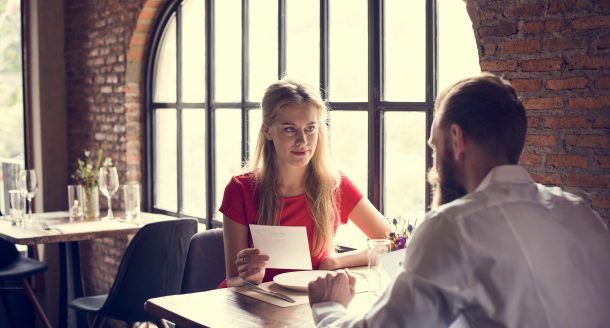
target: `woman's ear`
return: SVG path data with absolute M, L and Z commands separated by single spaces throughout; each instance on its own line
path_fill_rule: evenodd
M 268 141 L 272 141 L 273 139 L 271 134 L 271 130 L 270 126 L 266 125 L 263 125 L 263 130 L 265 137 Z
M 451 138 L 451 145 L 453 149 L 455 160 L 459 160 L 463 156 L 465 152 L 465 142 L 462 128 L 456 124 L 452 124 L 450 128 Z

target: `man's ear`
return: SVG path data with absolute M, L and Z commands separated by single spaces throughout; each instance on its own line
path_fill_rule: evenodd
M 465 142 L 462 128 L 456 124 L 452 124 L 450 128 L 451 138 L 454 156 L 455 161 L 459 159 L 465 154 Z
M 263 129 L 265 137 L 268 141 L 271 141 L 272 139 L 271 131 L 270 130 L 270 126 L 266 125 L 263 125 Z

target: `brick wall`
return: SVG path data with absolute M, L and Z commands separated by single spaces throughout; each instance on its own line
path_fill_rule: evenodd
M 610 222 L 610 0 L 565 0 L 521 1 L 467 0 L 479 51 L 481 69 L 509 78 L 523 100 L 528 112 L 528 132 L 525 149 L 521 162 L 538 182 L 562 187 L 583 197 L 601 216 Z

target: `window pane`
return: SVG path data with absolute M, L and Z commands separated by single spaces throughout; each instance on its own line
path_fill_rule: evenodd
M 250 155 L 251 160 L 254 155 L 258 139 L 258 137 L 262 122 L 262 110 L 259 109 L 249 110 L 249 147 L 248 147 Z
M 176 95 L 176 73 L 176 28 L 175 15 L 170 18 L 161 40 L 155 65 L 155 73 L 154 77 L 155 81 L 153 96 L 154 102 L 168 102 L 173 103 L 177 102 Z
M 450 0 L 438 0 L 439 19 L 439 72 L 438 91 L 440 92 L 450 84 L 460 79 L 480 73 L 478 53 L 471 21 L 467 13 L 465 2 Z
M 215 111 L 216 125 L 215 145 L 216 153 L 216 208 L 216 215 L 214 219 L 222 220 L 222 213 L 218 212 L 226 186 L 229 182 L 231 177 L 241 172 L 241 111 L 238 109 L 219 109 Z
M 204 0 L 186 0 L 182 7 L 182 82 L 182 94 L 183 102 L 205 102 L 205 5 Z
M 278 76 L 278 44 L 277 37 L 278 33 L 277 29 L 278 25 L 278 0 L 258 0 L 255 2 L 251 2 L 249 9 L 249 49 L 250 53 L 249 64 L 249 95 L 248 100 L 256 102 L 261 100 L 265 90 L 271 83 L 277 80 Z
M 155 184 L 154 207 L 174 212 L 177 212 L 177 142 L 176 109 L 163 109 L 154 111 L 154 156 Z
M 182 212 L 187 215 L 202 218 L 206 217 L 206 180 L 205 175 L 206 171 L 205 142 L 205 109 L 184 109 L 182 112 L 182 151 L 183 157 L 182 161 L 183 201 L 183 208 Z
M 406 219 L 418 218 L 421 222 L 425 208 L 425 176 L 426 124 L 424 112 L 386 112 L 384 117 L 385 127 L 385 161 L 384 165 L 385 173 L 384 189 L 385 213 L 386 217 L 393 217 L 402 216 Z
M 319 75 L 319 54 L 320 50 L 319 46 L 319 0 L 301 0 L 299 1 L 286 1 L 286 27 L 287 31 L 286 42 L 287 43 L 286 64 L 287 76 L 296 80 L 310 84 L 316 88 L 320 88 Z
M 222 1 L 215 1 L 215 49 L 215 64 L 216 68 L 215 75 L 215 100 L 221 102 L 241 102 L 241 42 L 242 38 L 241 31 L 241 0 L 224 0 Z
M 329 89 L 329 98 L 333 101 L 366 101 L 368 97 L 367 87 L 368 83 L 368 59 L 367 4 L 367 0 L 334 0 L 329 2 Z
M 384 5 L 384 75 L 384 99 L 391 101 L 425 101 L 425 67 L 426 63 L 425 32 L 425 22 L 426 18 L 425 11 L 425 1 L 385 0 Z
M 367 174 L 368 162 L 367 158 L 368 146 L 368 140 L 366 131 L 368 131 L 367 118 L 367 113 L 363 111 L 330 111 L 330 128 L 331 152 L 335 166 L 349 178 L 366 197 L 368 192 L 367 181 Z M 335 242 L 339 244 L 357 248 L 366 248 L 366 237 L 350 220 L 347 225 L 342 225 L 338 228 Z

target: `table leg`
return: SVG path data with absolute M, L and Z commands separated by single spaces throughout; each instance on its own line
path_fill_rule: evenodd
M 58 312 L 58 326 L 63 327 L 68 327 L 67 308 L 68 293 L 67 278 L 67 272 L 68 272 L 66 256 L 66 243 L 61 242 L 63 243 L 59 243 L 59 266 L 60 274 L 59 289 Z
M 80 256 L 78 242 L 74 241 L 70 243 L 70 255 L 69 261 L 71 266 L 69 271 L 71 274 L 72 292 L 71 299 L 79 298 L 84 296 L 84 287 L 81 273 L 80 262 Z M 76 321 L 77 327 L 87 327 L 88 325 L 86 314 L 82 310 L 75 313 L 76 317 Z M 71 317 L 71 321 L 73 321 Z

